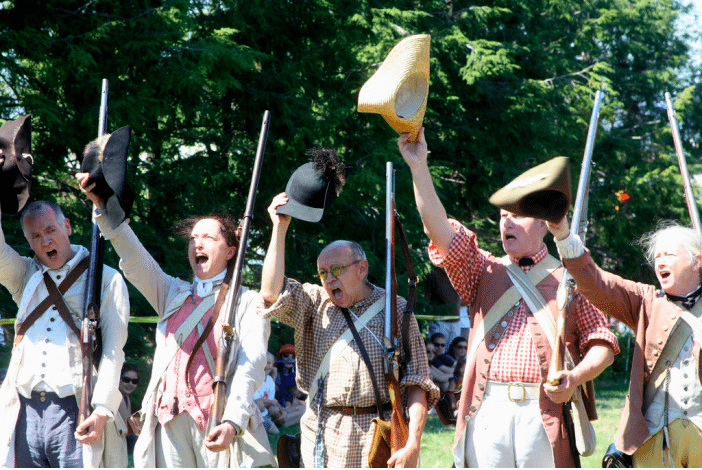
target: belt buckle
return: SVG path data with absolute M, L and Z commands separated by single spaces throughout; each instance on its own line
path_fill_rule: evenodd
M 512 402 L 521 403 L 525 401 L 526 399 L 526 389 L 523 383 L 509 383 L 508 386 L 508 399 Z M 512 387 L 519 388 L 521 389 L 522 393 L 521 399 L 513 399 L 511 393 Z

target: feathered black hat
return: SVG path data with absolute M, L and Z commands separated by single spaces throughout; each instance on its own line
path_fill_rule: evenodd
M 326 148 L 311 149 L 307 153 L 311 161 L 297 168 L 288 181 L 285 191 L 289 199 L 288 203 L 278 208 L 276 213 L 288 215 L 298 219 L 310 222 L 316 222 L 320 221 L 332 203 L 340 193 L 346 181 L 345 167 L 334 150 Z

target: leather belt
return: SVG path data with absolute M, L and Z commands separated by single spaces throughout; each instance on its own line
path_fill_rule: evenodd
M 324 408 L 339 412 L 345 415 L 353 416 L 358 415 L 377 414 L 377 409 L 376 405 L 364 407 L 352 406 L 326 406 L 325 404 Z M 392 409 L 392 406 L 390 402 L 388 402 L 380 406 L 381 411 L 388 411 Z
M 540 399 L 541 383 L 508 383 L 492 381 L 488 381 L 486 386 L 485 395 L 501 400 L 515 402 L 523 402 L 529 400 L 536 400 Z

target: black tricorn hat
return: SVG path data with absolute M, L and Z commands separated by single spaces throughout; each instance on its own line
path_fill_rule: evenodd
M 31 177 L 33 162 L 31 151 L 31 115 L 27 115 L 14 120 L 5 122 L 0 129 L 0 152 L 5 161 L 1 165 L 0 178 L 0 205 L 2 213 L 15 214 L 22 210 L 28 199 L 31 187 Z
M 315 161 L 306 163 L 297 168 L 288 181 L 285 191 L 289 201 L 284 205 L 279 207 L 275 213 L 288 215 L 301 220 L 311 222 L 319 222 L 340 192 L 345 182 L 344 164 L 338 158 L 335 151 L 331 149 L 316 149 L 309 152 Z
M 491 196 L 488 202 L 500 208 L 518 215 L 543 219 L 555 223 L 560 221 L 566 214 L 569 208 L 571 200 L 571 187 L 569 167 L 569 161 L 567 157 L 556 157 L 523 173 Z
M 120 224 L 129 214 L 134 201 L 134 193 L 127 183 L 126 173 L 128 152 L 131 134 L 131 129 L 128 125 L 89 143 L 85 148 L 83 160 L 81 166 L 81 171 L 90 173 L 89 184 L 95 183 L 94 193 L 101 197 L 105 202 L 107 210 L 107 216 L 113 228 Z

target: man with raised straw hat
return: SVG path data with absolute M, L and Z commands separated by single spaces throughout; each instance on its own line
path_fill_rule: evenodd
M 556 315 L 556 292 L 563 270 L 558 261 L 549 255 L 542 239 L 547 231 L 546 222 L 501 210 L 499 223 L 502 243 L 508 256 L 499 258 L 479 247 L 475 233 L 453 219 L 449 219 L 433 185 L 427 161 L 427 145 L 422 128 L 417 142 L 410 143 L 407 134 L 400 136 L 398 143 L 400 151 L 412 174 L 416 202 L 425 230 L 430 239 L 429 254 L 434 264 L 445 269 L 455 289 L 468 305 L 473 325 L 457 420 L 454 454 L 456 467 L 575 467 L 576 461 L 564 422 L 562 403 L 569 400 L 577 387 L 594 378 L 611 363 L 618 348 L 616 338 L 609 330 L 605 316 L 580 296 L 574 296 L 566 325 L 566 345 L 577 363 L 574 369 L 559 371 L 560 385 L 554 386 L 545 382 L 551 353 L 545 330 L 513 284 L 508 272 L 508 264 L 526 274 L 549 305 L 545 315 Z

